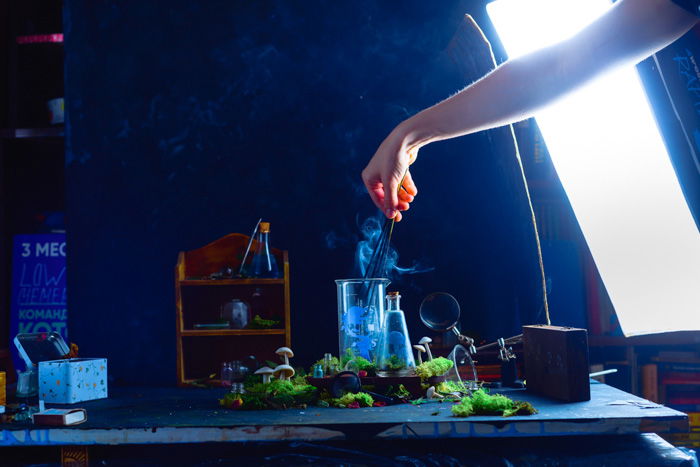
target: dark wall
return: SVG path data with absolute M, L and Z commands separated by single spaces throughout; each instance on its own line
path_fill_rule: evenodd
M 68 210 L 70 333 L 85 355 L 109 357 L 111 375 L 128 382 L 171 383 L 175 378 L 175 339 L 173 269 L 178 251 L 197 248 L 230 232 L 248 233 L 259 216 L 271 221 L 273 245 L 290 251 L 292 291 L 292 341 L 301 363 L 337 349 L 335 279 L 351 275 L 360 222 L 375 212 L 361 184 L 360 172 L 382 139 L 399 121 L 464 87 L 466 79 L 445 50 L 467 11 L 479 15 L 468 1 L 431 2 L 411 0 L 398 3 L 363 0 L 342 2 L 304 1 L 216 1 L 66 0 L 67 192 Z M 417 317 L 417 306 L 427 293 L 440 290 L 455 293 L 463 308 L 462 328 L 487 339 L 517 332 L 519 324 L 540 321 L 539 273 L 523 225 L 513 213 L 523 207 L 496 162 L 491 146 L 484 134 L 426 147 L 412 170 L 421 192 L 409 213 L 393 232 L 402 265 L 416 260 L 435 269 L 431 272 L 403 277 L 394 284 L 400 291 L 414 341 L 424 332 Z

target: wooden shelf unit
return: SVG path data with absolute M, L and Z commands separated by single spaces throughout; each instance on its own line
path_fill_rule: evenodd
M 175 270 L 177 369 L 177 381 L 179 386 L 186 386 L 196 380 L 208 377 L 212 373 L 218 374 L 222 361 L 241 360 L 252 354 L 260 361 L 277 359 L 274 352 L 280 346 L 291 346 L 289 266 L 287 251 L 271 248 L 271 252 L 275 257 L 284 277 L 277 279 L 254 278 L 213 280 L 203 278 L 220 271 L 227 266 L 237 270 L 250 237 L 242 234 L 232 233 L 198 249 L 180 252 Z M 218 308 L 230 299 L 239 298 L 251 304 L 253 294 L 263 297 L 261 309 L 252 308 L 252 314 L 260 314 L 263 319 L 279 319 L 282 323 L 281 328 L 263 329 L 193 329 L 196 322 L 212 322 L 218 315 Z M 250 255 L 255 250 L 252 245 Z

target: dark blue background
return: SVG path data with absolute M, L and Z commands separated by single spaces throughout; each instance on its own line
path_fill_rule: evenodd
M 386 134 L 403 119 L 459 90 L 468 83 L 446 51 L 465 14 L 470 12 L 485 29 L 489 25 L 478 2 L 409 0 L 401 2 L 360 1 L 215 1 L 67 0 L 65 9 L 67 126 L 67 177 L 70 335 L 85 355 L 109 357 L 111 375 L 124 382 L 170 383 L 175 381 L 175 337 L 173 269 L 178 251 L 197 248 L 230 232 L 248 233 L 260 216 L 272 222 L 272 245 L 290 250 L 293 342 L 300 364 L 337 349 L 335 279 L 351 276 L 360 222 L 375 212 L 361 183 L 360 172 Z M 518 332 L 520 324 L 542 322 L 539 276 L 528 224 L 522 223 L 523 202 L 501 165 L 514 163 L 513 154 L 495 154 L 485 133 L 425 147 L 412 170 L 421 192 L 412 209 L 393 233 L 403 266 L 416 261 L 435 268 L 432 272 L 403 277 L 394 285 L 400 291 L 414 341 L 425 332 L 417 319 L 417 306 L 427 293 L 440 290 L 455 294 L 463 307 L 462 330 L 487 339 Z

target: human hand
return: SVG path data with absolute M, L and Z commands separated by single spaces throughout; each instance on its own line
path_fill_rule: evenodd
M 409 148 L 397 128 L 382 142 L 382 143 L 362 173 L 362 178 L 366 188 L 374 204 L 384 213 L 387 218 L 394 218 L 398 223 L 402 218 L 401 211 L 407 211 L 418 192 L 408 168 L 417 158 L 418 147 Z

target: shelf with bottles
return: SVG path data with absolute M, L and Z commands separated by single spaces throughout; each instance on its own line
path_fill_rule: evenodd
M 225 287 L 182 287 L 180 292 L 182 303 L 182 309 L 181 330 L 199 330 L 204 328 L 207 323 L 211 325 L 209 330 L 217 324 L 229 323 L 227 327 L 232 330 L 243 330 L 258 331 L 272 328 L 285 329 L 285 298 L 281 288 L 274 288 L 253 284 L 242 283 L 229 285 Z
M 240 234 L 230 234 L 203 247 L 193 250 L 180 252 L 175 270 L 176 316 L 178 384 L 184 385 L 193 380 L 208 377 L 221 362 L 239 359 L 244 356 L 253 355 L 260 359 L 272 359 L 275 349 L 291 344 L 288 252 L 266 246 L 279 268 L 279 278 L 231 278 L 234 271 L 239 271 L 246 248 L 250 245 L 251 254 L 258 249 L 259 241 L 250 242 L 250 237 Z M 243 268 L 246 273 L 250 273 L 250 268 Z
M 262 364 L 266 361 L 279 362 L 279 358 L 275 353 L 276 349 L 282 346 L 280 336 L 274 335 L 256 335 L 254 336 L 235 336 L 236 344 L 231 346 L 232 338 L 224 336 L 214 336 L 203 338 L 189 336 L 182 338 L 182 352 L 183 358 L 180 363 L 180 371 L 182 375 L 180 384 L 187 384 L 193 381 L 208 378 L 212 375 L 216 375 L 211 382 L 215 384 L 219 376 L 222 363 L 234 361 L 247 361 L 249 356 L 254 356 L 256 360 Z

